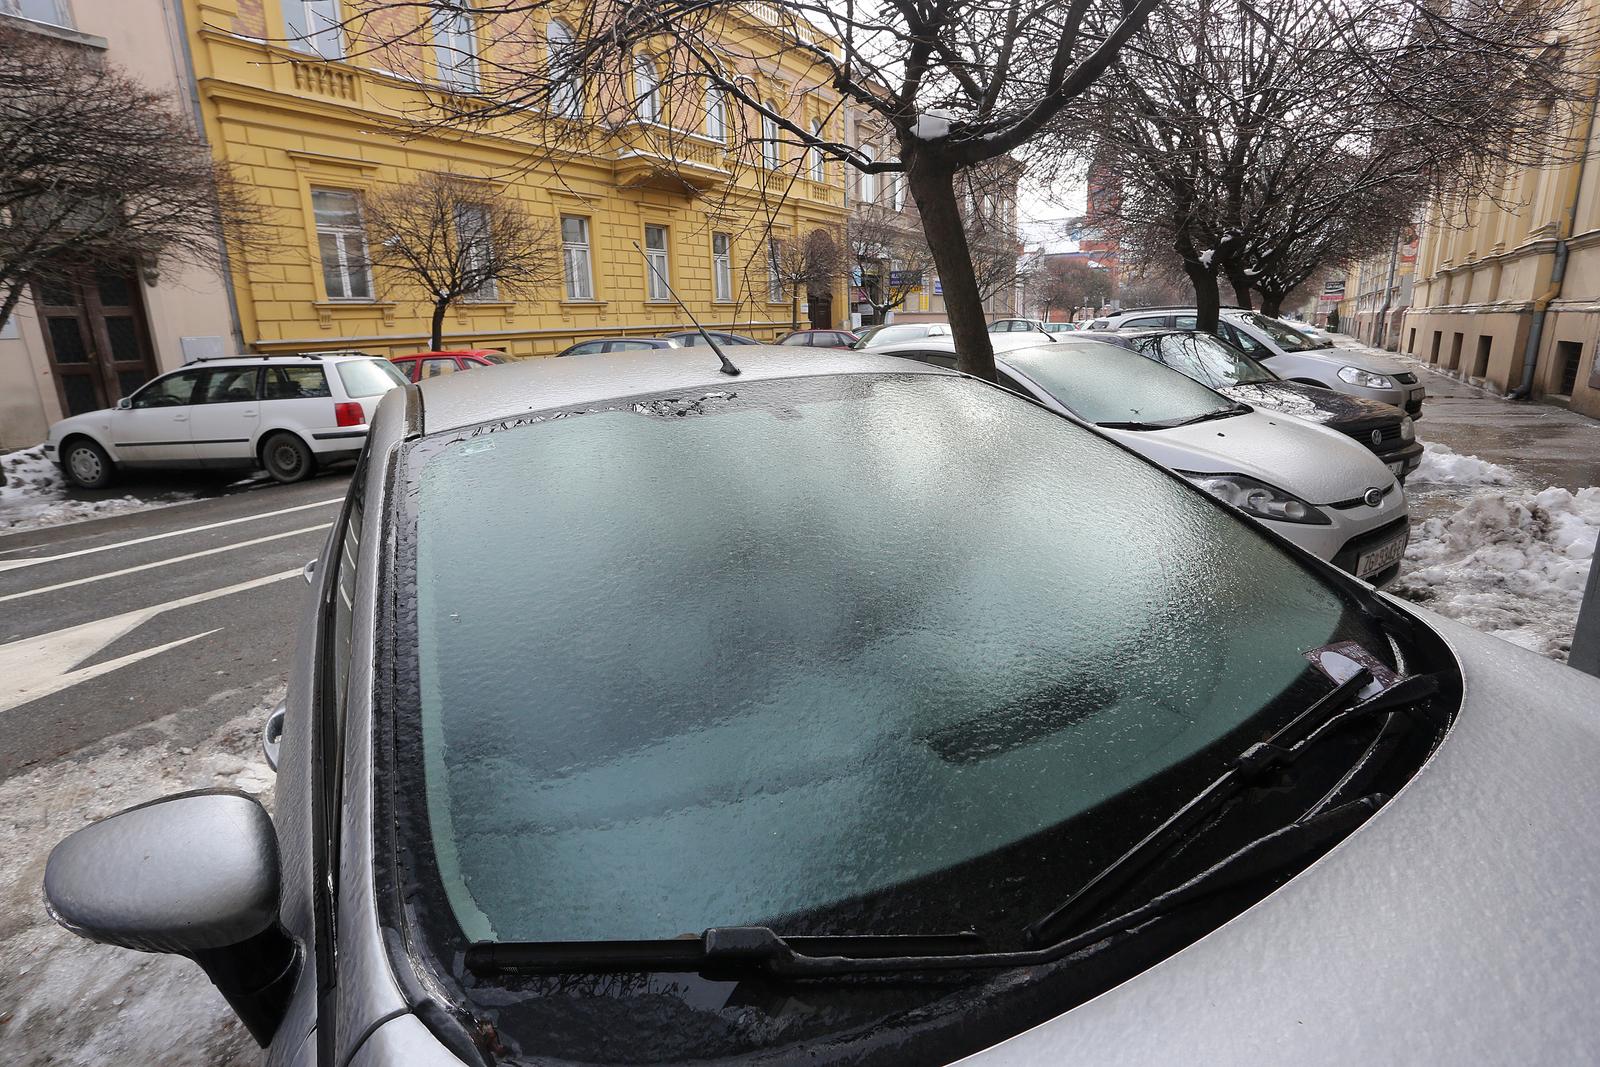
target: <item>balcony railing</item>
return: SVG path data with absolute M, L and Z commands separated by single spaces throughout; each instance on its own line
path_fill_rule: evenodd
M 721 185 L 729 179 L 729 170 L 724 146 L 694 134 L 653 123 L 635 122 L 622 127 L 615 134 L 615 174 L 618 185 L 629 187 L 647 185 L 699 194 Z

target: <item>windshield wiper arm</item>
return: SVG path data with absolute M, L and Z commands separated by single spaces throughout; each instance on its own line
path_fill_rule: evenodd
M 955 951 L 981 948 L 982 939 L 975 934 L 912 936 L 781 937 L 765 927 L 709 928 L 700 937 L 658 941 L 478 943 L 467 948 L 466 967 L 476 973 L 585 974 L 631 972 L 699 972 L 708 978 L 729 980 L 747 977 L 820 978 L 865 974 L 1005 969 L 1049 964 L 1142 927 L 1189 904 L 1277 874 L 1349 834 L 1386 801 L 1381 794 L 1371 794 L 1285 826 L 1246 845 L 1185 882 L 1139 906 L 1046 947 L 1019 951 Z M 906 955 L 876 955 L 897 949 Z
M 1187 418 L 1162 424 L 1168 428 L 1185 426 L 1249 413 L 1254 410 L 1250 406 L 1240 403 L 1236 403 L 1231 406 L 1206 412 Z

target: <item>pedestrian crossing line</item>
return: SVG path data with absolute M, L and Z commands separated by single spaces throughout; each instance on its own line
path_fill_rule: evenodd
M 151 542 L 299 512 L 329 505 L 342 503 L 345 498 L 341 496 L 311 503 L 224 520 L 145 536 L 105 545 L 91 547 L 53 555 L 5 561 L 0 561 L 0 572 L 30 567 Z
M 198 551 L 178 556 L 41 587 L 0 596 L 0 603 L 8 602 L 158 568 L 273 541 L 330 529 L 332 522 L 307 527 Z

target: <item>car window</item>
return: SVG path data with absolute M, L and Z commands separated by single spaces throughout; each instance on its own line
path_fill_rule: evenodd
M 563 354 L 569 356 L 577 356 L 601 353 L 604 348 L 604 342 L 598 341 L 591 341 L 578 344 L 570 348 Z
M 397 386 L 408 384 L 405 378 L 388 360 L 374 359 L 343 360 L 334 364 L 346 394 L 352 398 L 362 398 L 380 395 Z
M 749 383 L 692 399 L 679 390 L 482 433 L 452 433 L 404 446 L 394 556 L 407 606 L 395 616 L 391 714 L 399 736 L 377 758 L 402 760 L 392 781 L 407 910 L 456 976 L 466 941 L 662 938 L 728 925 L 764 925 L 787 934 L 984 930 L 992 948 L 1020 946 L 1024 917 L 1042 915 L 1229 766 L 1238 752 L 1327 690 L 1302 655 L 1365 625 L 1335 590 L 1251 525 L 1170 475 L 1098 436 L 977 380 L 889 373 Z M 616 1062 L 622 1041 L 648 1054 L 669 1017 L 698 1060 L 732 1062 L 764 1041 L 812 1040 L 819 1028 L 864 1026 L 859 1012 L 885 1012 L 866 982 L 818 983 L 796 1017 L 790 995 L 732 997 L 695 979 L 595 985 L 479 975 L 452 984 L 458 996 L 492 1001 L 500 1032 L 562 1062 Z M 898 998 L 947 996 L 948 982 L 895 981 Z M 961 1002 L 975 1019 L 992 1009 L 977 995 Z M 1008 973 L 1008 992 L 1040 975 Z M 893 1000 L 893 1017 L 926 1001 Z M 695 418 L 671 417 L 693 399 Z
M 778 343 L 784 346 L 805 346 L 812 343 L 809 334 L 789 334 Z
M 1262 358 L 1270 354 L 1267 349 L 1247 333 L 1224 320 L 1218 323 L 1217 333 L 1220 338 L 1248 355 L 1258 358 Z
M 415 359 L 394 359 L 390 361 L 402 375 L 406 377 L 408 381 L 415 379 L 419 361 Z
M 906 358 L 949 369 L 957 369 L 957 358 L 954 353 L 936 350 L 909 350 L 907 351 L 897 351 L 891 354 L 902 358 Z
M 1167 335 L 1157 339 L 1164 353 L 1182 353 L 1182 358 L 1191 359 L 1203 366 L 1205 373 L 1199 380 L 1208 380 L 1216 388 L 1276 381 L 1276 375 L 1234 347 L 1212 336 L 1199 334 Z
M 456 360 L 452 358 L 429 358 L 421 361 L 421 379 L 432 378 L 454 373 L 459 369 Z
M 265 369 L 264 398 L 268 400 L 322 398 L 331 396 L 324 368 L 318 365 L 298 366 L 272 366 Z
M 1120 325 L 1125 328 L 1136 328 L 1161 327 L 1165 325 L 1166 316 L 1145 316 L 1124 320 Z
M 1152 429 L 1234 407 L 1232 402 L 1192 379 L 1121 346 L 1064 341 L 1048 347 L 1024 349 L 1007 355 L 1007 363 L 1033 380 L 1071 412 L 1095 424 L 1136 424 Z
M 1255 313 L 1247 312 L 1239 315 L 1240 319 L 1264 333 L 1281 349 L 1286 352 L 1306 351 L 1318 347 L 1316 342 L 1298 331 L 1275 319 Z
M 1196 316 L 1190 315 L 1179 315 L 1174 318 L 1174 325 L 1177 329 L 1184 330 L 1193 330 L 1197 328 L 1197 320 Z
M 627 351 L 648 350 L 657 347 L 647 341 L 639 340 L 618 340 L 606 342 L 606 351 Z
M 134 395 L 131 401 L 132 408 L 151 408 L 180 406 L 190 404 L 198 384 L 207 371 L 201 370 L 188 370 L 175 373 L 147 385 Z
M 257 383 L 261 373 L 261 367 L 235 367 L 231 368 L 213 368 L 207 372 L 196 393 L 194 402 L 206 404 L 223 403 L 252 402 L 257 399 Z
M 908 340 L 934 335 L 937 328 L 932 324 L 894 324 L 875 328 L 862 338 L 866 344 L 858 344 L 858 347 L 879 345 Z
M 503 355 L 495 353 L 485 352 L 476 354 L 472 358 L 478 361 L 492 365 L 502 365 L 510 362 L 509 358 Z

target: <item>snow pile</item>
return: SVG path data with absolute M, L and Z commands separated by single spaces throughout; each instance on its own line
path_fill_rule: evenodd
M 1480 630 L 1558 660 L 1566 657 L 1600 529 L 1600 488 L 1592 487 L 1573 492 L 1554 487 L 1531 493 L 1480 493 L 1451 515 L 1430 519 L 1413 529 L 1406 567 L 1390 591 Z
M 41 445 L 0 456 L 0 467 L 5 473 L 4 484 L 0 486 L 0 533 L 40 528 L 165 506 L 175 499 L 145 500 L 130 495 L 112 499 L 90 500 L 67 499 L 69 489 L 56 466 L 46 458 Z
M 254 711 L 234 720 L 194 748 L 180 747 L 179 716 L 169 716 L 107 741 L 104 753 L 90 758 L 69 757 L 0 782 L 0 988 L 0 1040 L 5 1064 L 158 1064 L 167 1067 L 244 1067 L 261 1063 L 263 1055 L 200 969 L 184 959 L 101 946 L 72 936 L 49 919 L 41 899 L 41 884 L 49 850 L 63 837 L 93 820 L 167 793 L 203 787 L 233 787 L 258 795 L 269 805 L 273 776 L 259 754 L 259 730 L 282 689 Z
M 1487 485 L 1504 486 L 1513 484 L 1516 480 L 1514 474 L 1506 468 L 1471 455 L 1458 453 L 1443 444 L 1428 441 L 1424 446 L 1424 454 L 1419 465 L 1410 477 L 1411 481 L 1454 486 Z

